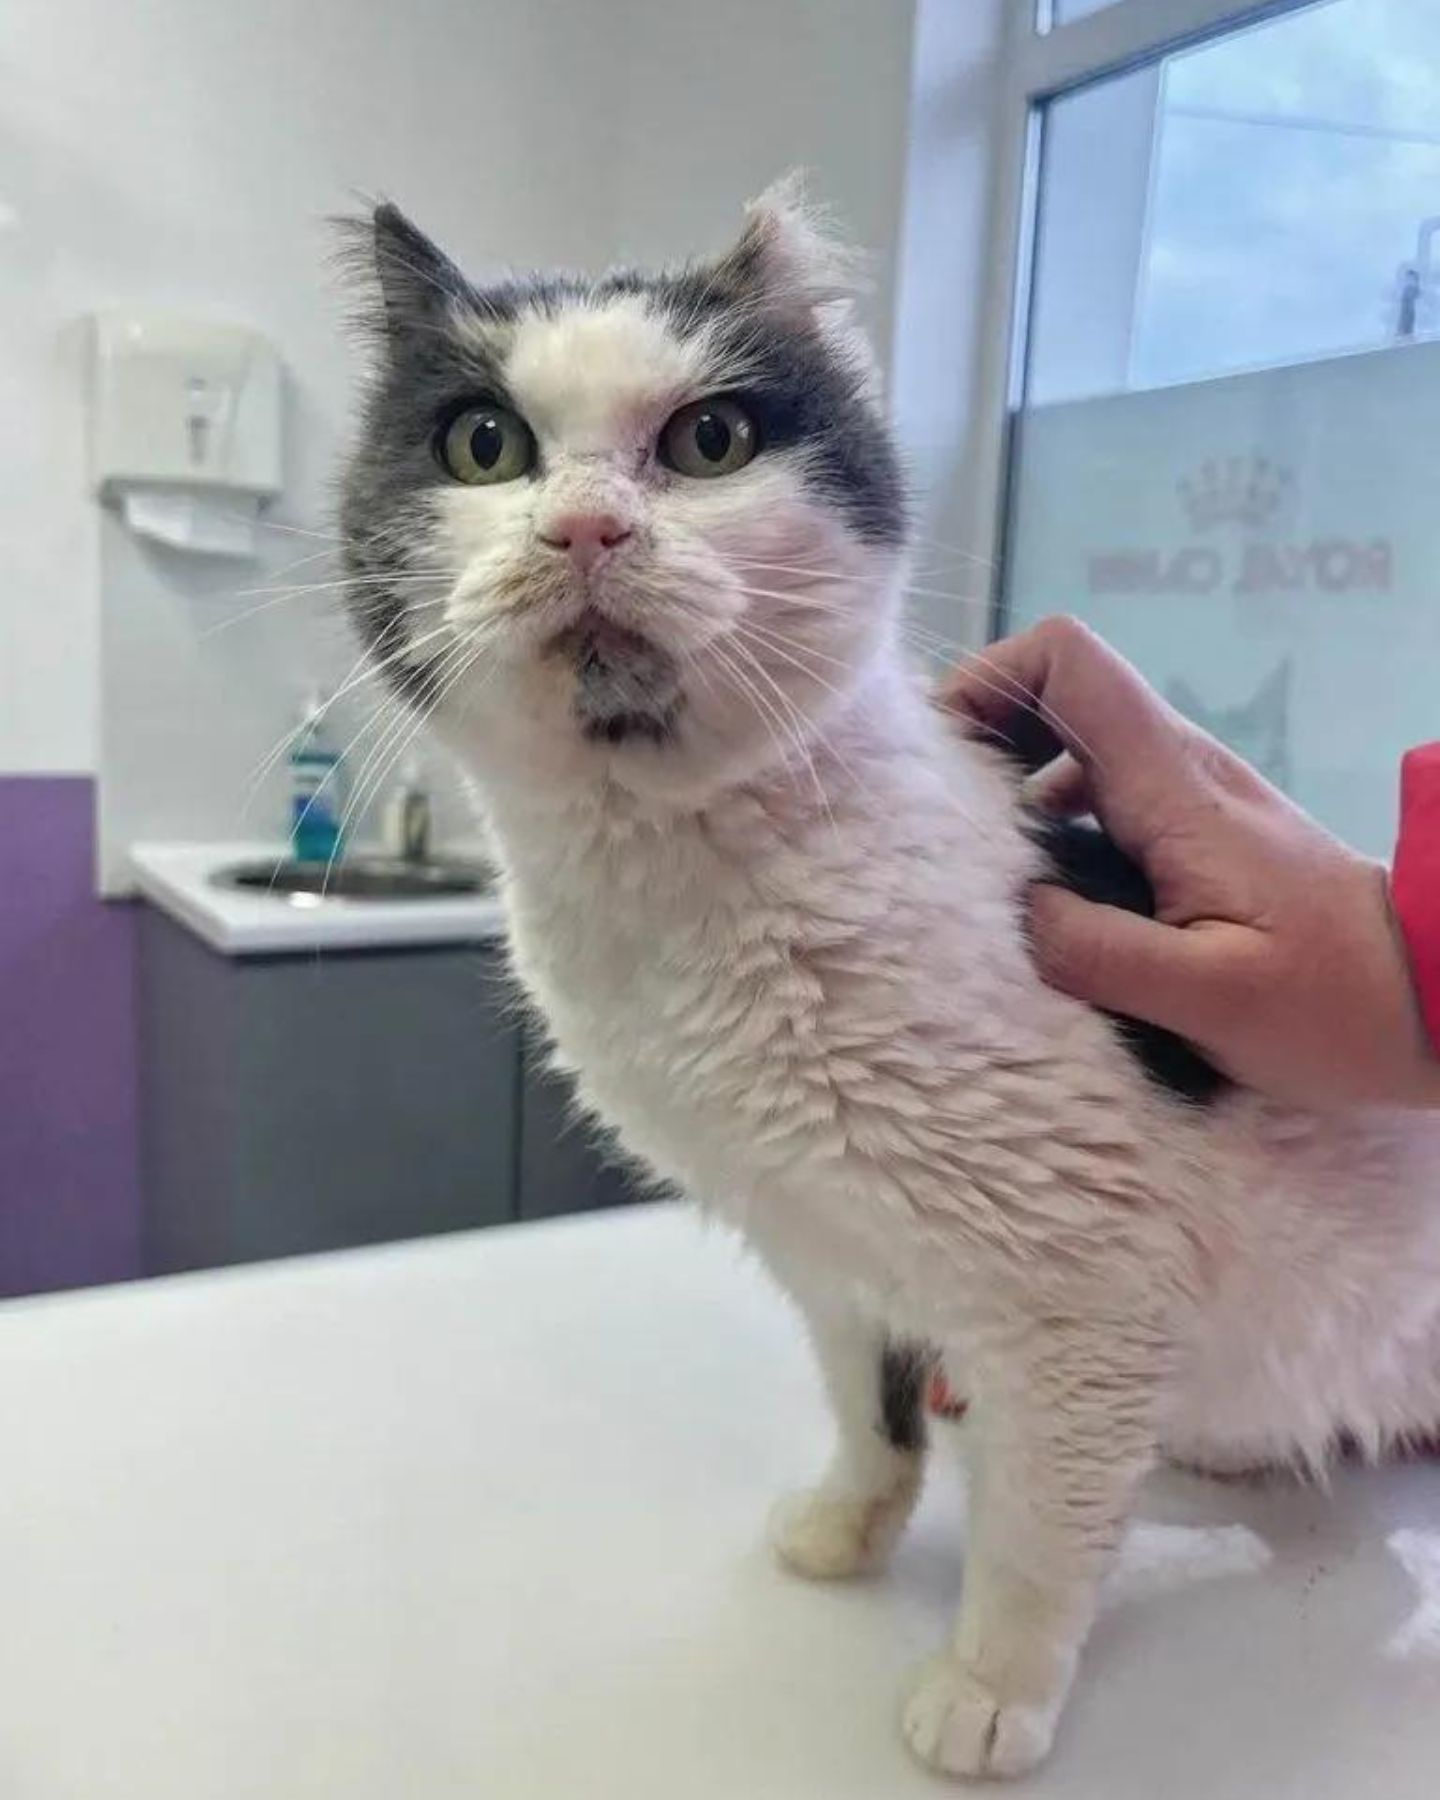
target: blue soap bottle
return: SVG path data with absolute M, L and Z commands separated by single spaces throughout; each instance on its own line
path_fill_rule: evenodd
M 290 791 L 290 851 L 297 861 L 328 864 L 338 859 L 341 848 L 341 821 L 344 813 L 342 755 L 330 740 L 326 704 L 318 690 L 312 689 L 307 697 L 302 719 L 293 739 L 288 760 Z

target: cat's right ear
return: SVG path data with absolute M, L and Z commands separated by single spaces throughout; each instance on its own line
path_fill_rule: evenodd
M 369 215 L 336 221 L 341 235 L 340 260 L 344 269 L 359 291 L 362 322 L 389 337 L 399 337 L 417 326 L 432 325 L 471 293 L 468 282 L 447 256 L 393 203 L 383 201 Z

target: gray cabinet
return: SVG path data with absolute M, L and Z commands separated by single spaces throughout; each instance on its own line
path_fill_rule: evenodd
M 140 909 L 139 1007 L 142 1156 L 146 1264 L 151 1272 L 219 1265 L 415 1236 L 614 1204 L 633 1197 L 625 1178 L 595 1148 L 588 1127 L 573 1124 L 563 1083 L 538 1071 L 496 948 L 483 944 L 297 956 L 226 958 L 147 904 Z

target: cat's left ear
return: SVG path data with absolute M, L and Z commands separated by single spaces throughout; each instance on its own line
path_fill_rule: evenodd
M 856 316 L 855 301 L 867 288 L 865 257 L 847 242 L 821 212 L 807 202 L 802 175 L 791 173 L 747 205 L 744 229 L 734 247 L 713 266 L 712 276 L 729 297 L 779 322 L 817 328 L 851 375 L 857 393 L 879 402 L 883 380 L 873 347 Z
M 1269 673 L 1256 696 L 1258 701 L 1282 706 L 1288 701 L 1292 680 L 1292 661 L 1286 656 Z
M 843 239 L 818 210 L 807 202 L 802 176 L 792 172 L 747 205 L 744 229 L 734 247 L 716 264 L 714 274 L 723 286 L 767 309 L 780 313 L 819 315 L 828 322 L 838 322 L 864 287 L 864 259 Z

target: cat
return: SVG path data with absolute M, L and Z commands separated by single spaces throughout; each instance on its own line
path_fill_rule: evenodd
M 1095 1611 L 1097 1590 L 1144 1477 L 1161 1452 L 1217 1468 L 1288 1462 L 1318 1470 L 1343 1438 L 1373 1453 L 1440 1420 L 1440 1196 L 1434 1127 L 1383 1113 L 1315 1118 L 1226 1085 L 1207 1066 L 1045 987 L 1031 967 L 1022 924 L 1026 886 L 1060 864 L 1022 806 L 1015 769 L 938 714 L 898 637 L 907 543 L 905 484 L 853 303 L 849 254 L 788 187 L 753 202 L 731 249 L 674 271 L 473 283 L 392 205 L 351 226 L 370 374 L 343 483 L 342 522 L 352 615 L 373 656 L 475 777 L 500 861 L 514 965 L 588 1106 L 652 1172 L 739 1229 L 804 1314 L 837 1426 L 835 1457 L 817 1485 L 778 1511 L 778 1556 L 801 1575 L 836 1579 L 883 1563 L 916 1502 L 926 1454 L 925 1384 L 935 1368 L 967 1399 L 971 1494 L 966 1577 L 954 1639 L 915 1677 L 901 1712 L 904 1737 L 925 1765 L 963 1777 L 1021 1774 L 1048 1754 Z M 1103 893 L 1107 851 L 1064 840 L 1059 862 Z
M 1228 706 L 1215 706 L 1201 700 L 1196 690 L 1183 678 L 1176 678 L 1166 687 L 1166 697 L 1185 716 L 1238 753 L 1274 786 L 1287 793 L 1292 785 L 1289 746 L 1289 703 L 1292 681 L 1292 663 L 1287 657 L 1270 670 L 1248 700 Z

